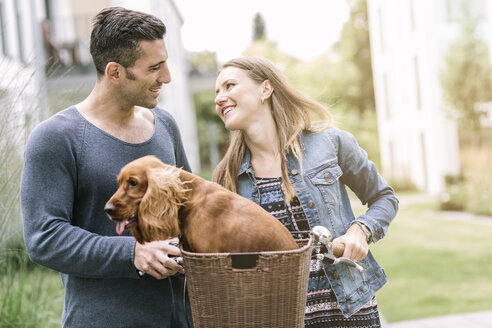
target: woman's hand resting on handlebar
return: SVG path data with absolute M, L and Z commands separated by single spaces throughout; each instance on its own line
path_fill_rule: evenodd
M 368 244 L 366 241 L 366 236 L 364 232 L 361 227 L 357 224 L 352 224 L 345 234 L 333 240 L 332 243 L 340 243 L 345 245 L 345 250 L 342 256 L 357 262 L 363 260 L 367 256 L 369 249 Z

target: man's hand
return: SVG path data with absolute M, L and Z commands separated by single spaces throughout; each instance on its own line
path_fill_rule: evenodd
M 177 264 L 173 259 L 169 258 L 169 255 L 176 256 L 181 256 L 180 249 L 174 246 L 169 244 L 169 242 L 177 242 L 176 238 L 171 240 L 161 241 L 157 241 L 141 244 L 136 241 L 135 250 L 134 265 L 136 269 L 152 276 L 157 279 L 164 279 L 169 276 L 173 275 L 177 272 L 184 273 L 183 267 Z
M 335 243 L 341 243 L 345 245 L 345 250 L 342 256 L 357 262 L 363 260 L 367 256 L 369 249 L 368 244 L 366 241 L 366 236 L 364 232 L 361 227 L 357 224 L 353 224 L 347 231 L 344 235 L 334 239 L 332 242 Z

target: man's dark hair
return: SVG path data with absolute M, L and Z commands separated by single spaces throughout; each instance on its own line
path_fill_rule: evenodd
M 152 15 L 119 7 L 110 7 L 102 10 L 95 16 L 92 22 L 92 28 L 90 44 L 90 50 L 97 72 L 98 76 L 104 75 L 107 63 L 112 62 L 116 62 L 127 68 L 132 67 L 141 55 L 141 51 L 139 47 L 139 41 L 144 40 L 155 40 L 162 39 L 166 32 L 166 27 L 160 19 Z

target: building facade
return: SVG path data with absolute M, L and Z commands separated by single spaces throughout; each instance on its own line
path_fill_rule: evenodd
M 371 50 L 380 142 L 382 168 L 385 176 L 396 180 L 411 182 L 419 189 L 436 195 L 445 190 L 445 175 L 458 175 L 460 170 L 459 159 L 458 134 L 456 124 L 450 118 L 442 94 L 440 79 L 440 73 L 445 64 L 445 56 L 449 48 L 460 32 L 462 20 L 462 6 L 467 4 L 480 19 L 480 30 L 484 32 L 490 29 L 490 24 L 486 18 L 489 11 L 488 1 L 482 0 L 465 1 L 459 0 L 368 0 L 368 8 L 371 36 Z M 484 33 L 482 38 L 491 45 L 490 34 Z
M 41 0 L 0 0 L 0 89 L 1 121 L 10 124 L 16 128 L 25 126 L 27 120 L 34 122 L 44 116 L 41 104 L 44 97 L 44 77 L 42 65 L 45 59 L 42 42 L 42 36 L 39 28 L 44 18 L 43 4 Z

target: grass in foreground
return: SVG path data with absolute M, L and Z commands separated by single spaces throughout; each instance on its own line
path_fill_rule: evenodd
M 458 313 L 472 312 L 492 309 L 492 285 L 489 280 L 492 275 L 492 249 L 489 244 L 492 233 L 492 225 L 467 222 L 455 222 L 435 218 L 428 209 L 432 209 L 433 203 L 410 205 L 402 208 L 393 222 L 385 239 L 371 248 L 377 260 L 385 269 L 389 282 L 377 295 L 379 306 L 387 321 L 391 322 Z
M 25 251 L 20 249 L 9 249 L 2 251 L 0 258 L 0 327 L 17 327 L 42 328 L 60 327 L 61 323 L 61 315 L 63 304 L 63 287 L 59 275 L 55 272 L 30 263 Z

